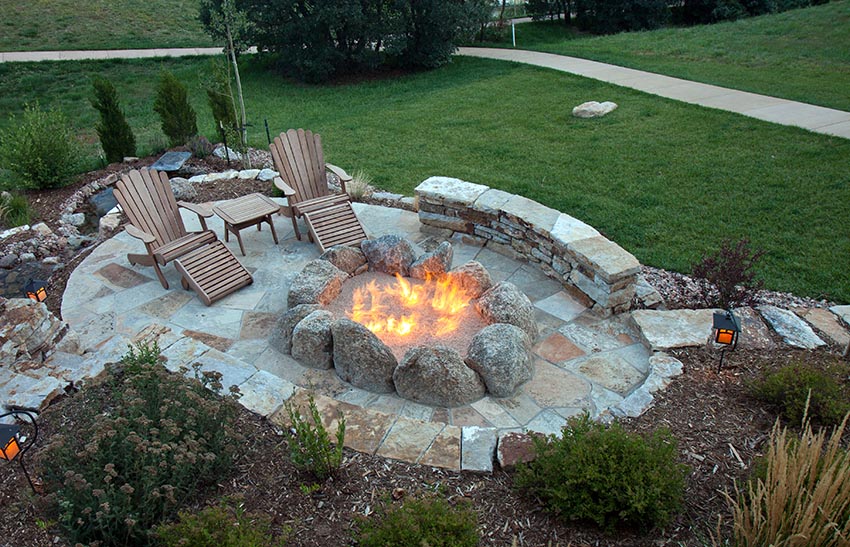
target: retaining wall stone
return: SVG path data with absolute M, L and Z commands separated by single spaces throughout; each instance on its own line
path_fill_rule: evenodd
M 606 315 L 628 311 L 634 298 L 640 265 L 635 257 L 618 245 L 602 236 L 596 229 L 577 219 L 524 197 L 482 185 L 446 177 L 432 177 L 422 182 L 415 190 L 420 222 L 426 230 L 442 229 L 451 231 L 460 238 L 479 238 L 490 248 L 508 256 L 536 264 L 546 275 L 555 279 L 568 288 L 576 288 L 592 300 L 594 310 Z

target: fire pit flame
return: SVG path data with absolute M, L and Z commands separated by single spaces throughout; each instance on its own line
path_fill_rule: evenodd
M 431 328 L 436 336 L 445 336 L 455 331 L 459 327 L 460 314 L 469 304 L 471 297 L 448 276 L 442 276 L 436 279 L 428 277 L 422 285 L 414 285 L 396 273 L 396 283 L 380 289 L 375 281 L 354 291 L 352 302 L 352 310 L 347 314 L 349 318 L 362 324 L 377 335 L 386 334 L 398 336 L 416 335 L 416 329 Z M 421 319 L 420 309 L 425 306 L 429 306 L 439 314 L 435 324 L 427 325 Z

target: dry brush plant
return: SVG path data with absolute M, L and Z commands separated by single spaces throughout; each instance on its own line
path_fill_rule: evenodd
M 837 428 L 833 429 L 828 439 L 824 428 L 815 433 L 807 419 L 804 423 L 801 437 L 789 436 L 787 428 L 780 428 L 778 419 L 774 426 L 765 458 L 765 476 L 751 481 L 746 488 L 735 487 L 735 497 L 725 494 L 733 512 L 733 544 L 739 547 L 850 547 L 850 454 L 840 445 L 850 413 Z

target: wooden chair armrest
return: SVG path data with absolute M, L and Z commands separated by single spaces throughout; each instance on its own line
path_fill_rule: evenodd
M 201 217 L 209 218 L 215 213 L 204 205 L 181 201 L 176 202 L 180 208 L 181 207 L 191 211 L 197 214 Z
M 352 176 L 348 174 L 341 168 L 332 164 L 326 163 L 325 168 L 333 173 L 340 178 L 341 182 L 348 182 L 352 180 Z
M 131 224 L 127 224 L 125 227 L 125 231 L 132 237 L 142 240 L 146 244 L 152 243 L 156 241 L 155 237 L 139 229 Z
M 284 196 L 287 197 L 292 196 L 296 194 L 295 190 L 293 189 L 284 182 L 282 178 L 278 177 L 274 177 L 273 183 L 279 190 L 283 192 Z

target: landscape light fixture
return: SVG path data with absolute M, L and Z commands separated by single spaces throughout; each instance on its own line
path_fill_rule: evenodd
M 25 454 L 34 444 L 38 435 L 38 427 L 33 414 L 38 412 L 32 409 L 25 409 L 18 407 L 11 407 L 7 413 L 0 415 L 0 419 L 10 416 L 18 417 L 20 415 L 26 416 L 32 424 L 34 429 L 32 438 L 22 448 L 20 434 L 20 426 L 0 423 L 0 459 L 11 462 L 17 460 L 33 492 L 38 493 L 24 465 L 23 458 Z
M 731 310 L 727 310 L 723 312 L 714 312 L 713 317 L 714 340 L 718 345 L 722 346 L 720 362 L 718 368 L 718 372 L 722 369 L 723 359 L 726 349 L 734 350 L 737 344 L 740 331 L 740 327 L 736 318 Z
M 42 302 L 47 299 L 46 286 L 46 281 L 30 279 L 29 280 L 24 288 L 27 297 L 37 302 Z

